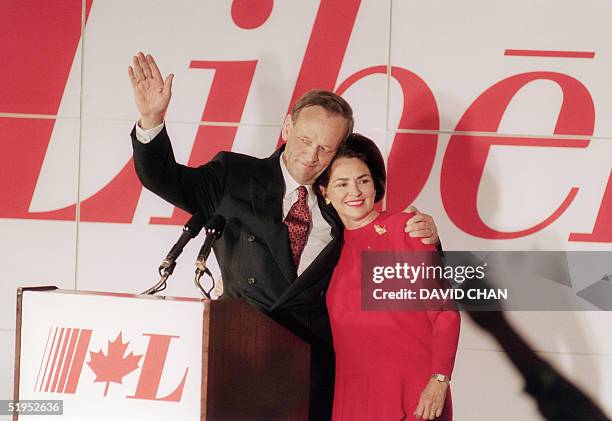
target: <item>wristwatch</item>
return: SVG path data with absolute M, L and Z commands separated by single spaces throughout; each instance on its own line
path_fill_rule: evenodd
M 450 379 L 448 376 L 441 374 L 436 373 L 438 374 L 432 374 L 431 378 L 434 379 L 439 382 L 448 384 L 450 383 Z

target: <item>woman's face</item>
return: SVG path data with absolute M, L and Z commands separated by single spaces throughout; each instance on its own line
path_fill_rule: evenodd
M 357 158 L 342 157 L 333 161 L 329 181 L 327 187 L 320 186 L 324 197 L 330 200 L 347 229 L 355 229 L 368 224 L 375 219 L 378 213 L 374 208 L 376 191 L 370 170 L 364 162 Z

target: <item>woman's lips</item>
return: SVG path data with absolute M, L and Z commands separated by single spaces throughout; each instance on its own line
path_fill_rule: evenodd
M 361 206 L 366 201 L 363 199 L 359 199 L 361 200 L 357 200 L 349 201 L 345 202 L 346 205 L 354 207 Z

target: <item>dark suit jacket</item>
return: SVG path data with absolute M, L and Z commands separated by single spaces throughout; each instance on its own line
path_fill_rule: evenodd
M 224 286 L 224 297 L 240 297 L 265 313 L 311 344 L 312 354 L 310 419 L 322 420 L 330 418 L 333 383 L 333 357 L 330 326 L 325 304 L 325 292 L 341 251 L 343 227 L 332 207 L 319 203 L 323 216 L 331 226 L 333 239 L 308 268 L 298 278 L 292 262 L 287 230 L 282 221 L 282 204 L 285 188 L 279 161 L 282 148 L 266 159 L 228 152 L 221 152 L 211 161 L 197 168 L 191 168 L 176 163 L 166 128 L 149 144 L 140 144 L 132 130 L 135 166 L 138 176 L 145 187 L 166 200 L 190 213 L 202 213 L 207 219 L 216 214 L 223 215 L 227 221 L 223 235 L 213 248 L 220 265 Z

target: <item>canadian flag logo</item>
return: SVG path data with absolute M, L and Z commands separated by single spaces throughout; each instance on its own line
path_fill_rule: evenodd
M 101 393 L 105 398 L 109 394 L 111 383 L 122 384 L 125 376 L 140 369 L 138 381 L 134 394 L 126 398 L 174 402 L 180 402 L 190 367 L 186 367 L 182 378 L 170 394 L 162 397 L 157 396 L 160 382 L 172 340 L 180 340 L 179 336 L 144 333 L 148 340 L 147 348 L 140 354 L 131 348 L 131 341 L 125 340 L 121 331 L 113 338 L 107 339 L 105 349 L 89 350 L 92 336 L 95 332 L 91 329 L 84 329 L 53 326 L 49 330 L 45 348 L 37 375 L 34 390 L 38 392 L 69 394 L 76 394 L 83 370 L 89 369 L 95 375 L 94 384 L 103 383 Z
M 138 368 L 142 355 L 134 355 L 133 352 L 126 356 L 124 356 L 129 343 L 123 343 L 121 332 L 116 339 L 108 342 L 108 351 L 106 356 L 102 350 L 98 352 L 90 352 L 91 359 L 87 364 L 97 376 L 94 382 L 105 382 L 106 386 L 104 392 L 104 396 L 107 396 L 108 389 L 111 381 L 112 382 L 121 384 L 124 377 Z

